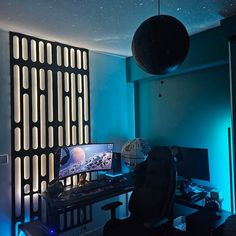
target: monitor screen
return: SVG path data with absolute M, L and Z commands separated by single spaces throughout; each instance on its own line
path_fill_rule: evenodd
M 193 148 L 179 147 L 180 152 L 179 157 L 177 163 L 177 169 L 178 175 L 183 177 L 186 178 L 192 178 L 201 180 L 210 181 L 209 165 L 208 158 L 208 149 L 197 148 Z
M 112 165 L 113 144 L 88 144 L 86 145 L 81 145 L 66 147 L 61 148 L 59 175 L 59 178 L 64 178 L 72 175 L 77 174 L 84 172 L 95 171 L 106 170 L 110 170 Z

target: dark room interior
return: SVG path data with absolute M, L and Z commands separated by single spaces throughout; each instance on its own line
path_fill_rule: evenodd
M 0 104 L 0 235 L 9 236 L 77 235 L 100 236 L 116 235 L 203 236 L 236 236 L 236 52 L 236 0 L 36 0 L 0 0 Z

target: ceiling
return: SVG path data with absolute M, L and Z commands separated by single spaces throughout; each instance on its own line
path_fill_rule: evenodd
M 133 35 L 138 26 L 146 19 L 157 14 L 157 0 L 0 0 L 0 29 L 34 35 L 42 38 L 87 48 L 96 51 L 101 51 L 126 56 L 131 56 L 131 51 L 130 47 Z M 230 16 L 236 12 L 236 0 L 161 0 L 161 14 L 166 14 L 171 15 L 179 19 L 186 27 L 189 33 L 192 34 L 200 32 L 218 25 L 223 16 Z

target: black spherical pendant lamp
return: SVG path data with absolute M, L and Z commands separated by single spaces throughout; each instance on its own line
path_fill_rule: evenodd
M 183 62 L 187 55 L 189 47 L 189 36 L 185 27 L 180 21 L 173 17 L 168 15 L 158 15 L 150 18 L 144 21 L 139 27 L 135 33 L 133 38 L 132 45 L 132 52 L 135 59 L 138 65 L 144 70 L 149 73 L 158 75 L 167 73 L 171 72 L 175 69 Z

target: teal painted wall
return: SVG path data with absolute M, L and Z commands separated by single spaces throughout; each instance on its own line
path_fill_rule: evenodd
M 127 83 L 126 72 L 126 62 L 125 58 L 94 52 L 90 52 L 90 93 L 91 115 L 91 134 L 92 142 L 114 142 L 115 151 L 120 151 L 123 144 L 128 140 L 134 138 L 135 131 L 134 112 L 134 83 Z
M 142 137 L 152 144 L 169 145 L 176 145 L 188 147 L 193 147 L 208 148 L 210 169 L 211 182 L 198 181 L 202 184 L 213 186 L 219 189 L 224 197 L 223 208 L 230 211 L 230 190 L 229 179 L 228 142 L 227 129 L 231 126 L 230 95 L 228 66 L 227 55 L 227 41 L 223 39 L 218 28 L 191 37 L 191 42 L 194 42 L 189 53 L 189 57 L 183 66 L 178 72 L 162 77 L 149 76 L 141 71 L 139 74 L 139 69 L 130 62 L 134 59 L 129 59 L 128 63 L 129 75 L 136 75 L 136 79 L 133 77 L 128 79 L 135 81 L 136 136 Z M 219 42 L 216 50 L 215 40 Z
M 210 169 L 210 183 L 202 183 L 216 187 L 221 190 L 225 199 L 223 205 L 225 209 L 230 209 L 229 181 L 228 156 L 228 148 L 227 129 L 230 125 L 230 102 L 229 93 L 228 70 L 228 66 L 222 66 L 213 69 L 200 71 L 190 74 L 188 74 L 165 80 L 163 84 L 157 80 L 139 82 L 136 89 L 139 96 L 136 99 L 138 109 L 137 114 L 139 122 L 137 136 L 141 137 L 147 140 L 152 144 L 169 145 L 175 145 L 189 147 L 193 147 L 208 148 Z M 157 96 L 162 93 L 162 97 Z

